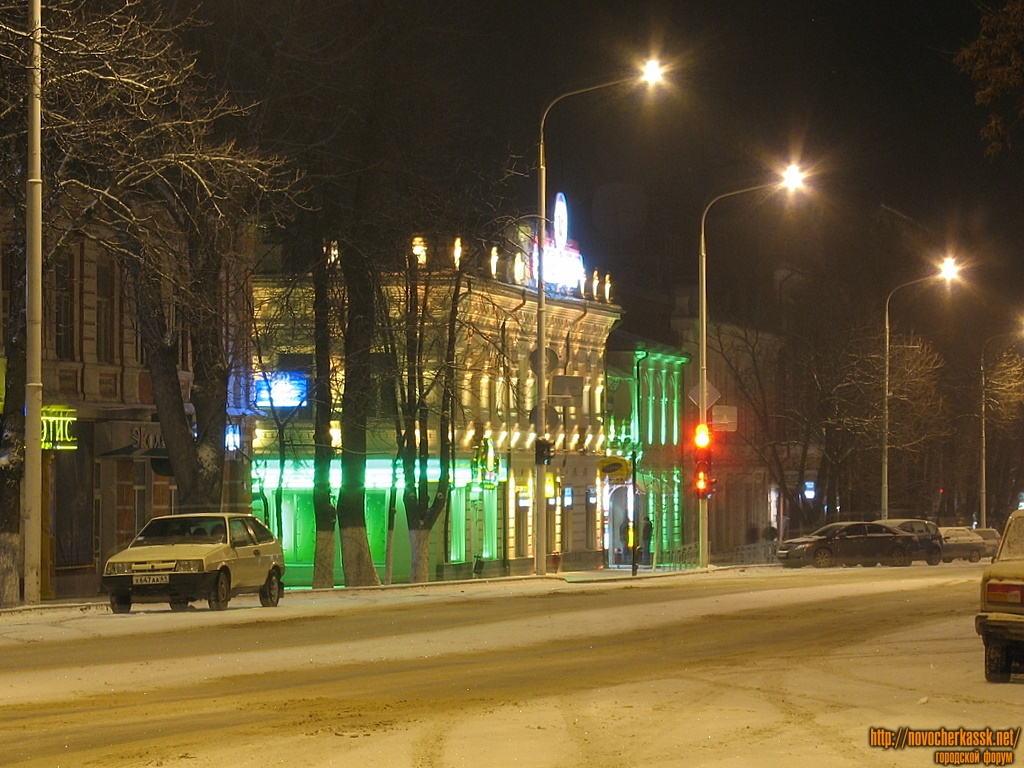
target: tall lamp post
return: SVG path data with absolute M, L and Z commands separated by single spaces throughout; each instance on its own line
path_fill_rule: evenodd
M 42 220 L 41 123 L 41 0 L 31 0 L 29 24 L 32 43 L 29 82 L 28 153 L 26 243 L 26 364 L 23 496 L 24 566 L 24 603 L 37 605 L 41 598 L 42 478 L 41 444 L 42 440 Z
M 884 375 L 882 442 L 881 495 L 881 519 L 888 519 L 889 495 L 888 468 L 889 432 L 890 366 L 890 303 L 894 294 L 904 288 L 921 283 L 944 279 L 947 285 L 958 277 L 959 268 L 952 256 L 943 260 L 938 275 L 930 275 L 898 285 L 888 293 L 885 304 Z
M 790 165 L 782 175 L 782 179 L 721 194 L 711 200 L 705 207 L 701 216 L 700 231 L 699 276 L 699 335 L 698 410 L 700 423 L 709 424 L 708 420 L 707 331 L 708 320 L 707 305 L 707 277 L 706 222 L 709 211 L 718 202 L 724 199 L 766 189 L 781 187 L 793 191 L 802 187 L 804 175 L 796 165 Z M 698 500 L 698 516 L 699 567 L 705 568 L 710 564 L 710 554 L 708 528 L 709 521 L 708 508 L 708 499 L 702 494 Z
M 547 241 L 547 213 L 545 127 L 548 114 L 556 104 L 569 97 L 623 84 L 635 83 L 639 80 L 635 76 L 611 81 L 563 93 L 549 102 L 543 112 L 540 123 L 539 138 L 538 200 L 539 220 L 536 269 L 537 301 L 537 397 L 535 421 L 536 441 L 547 440 L 547 364 L 546 287 L 544 276 L 544 253 Z M 547 526 L 546 465 L 537 459 L 535 467 L 534 490 L 534 545 L 535 573 L 540 576 L 547 573 L 547 551 L 546 532 Z M 660 81 L 663 70 L 657 61 L 651 60 L 646 63 L 640 81 L 654 84 Z

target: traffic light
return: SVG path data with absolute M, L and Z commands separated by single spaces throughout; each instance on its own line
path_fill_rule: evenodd
M 715 481 L 712 475 L 712 465 L 711 434 L 709 427 L 706 423 L 699 423 L 695 429 L 694 436 L 695 468 L 693 486 L 698 498 L 709 499 L 713 496 Z
M 699 498 L 710 498 L 711 494 L 712 480 L 706 468 L 699 465 L 695 470 L 694 483 L 694 488 Z
M 697 450 L 710 449 L 711 443 L 711 434 L 708 424 L 704 423 L 701 423 L 696 426 L 694 436 L 694 445 Z
M 551 463 L 553 445 L 551 441 L 541 439 L 537 439 L 535 443 L 535 463 L 547 465 Z

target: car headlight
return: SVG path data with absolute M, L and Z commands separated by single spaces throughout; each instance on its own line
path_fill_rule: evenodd
M 177 560 L 174 571 L 176 572 L 199 573 L 205 571 L 204 562 L 202 559 L 189 559 L 185 560 Z
M 105 567 L 105 575 L 121 575 L 131 573 L 131 562 L 108 562 Z

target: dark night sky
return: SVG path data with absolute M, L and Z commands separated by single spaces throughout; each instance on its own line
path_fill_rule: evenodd
M 1024 267 L 1020 252 L 1024 226 L 1019 191 L 1024 165 L 1014 154 L 987 161 L 978 133 L 986 115 L 974 105 L 972 83 L 951 64 L 954 52 L 977 35 L 979 14 L 973 0 L 677 0 L 673 2 L 611 2 L 607 0 L 522 0 L 472 11 L 485 32 L 467 53 L 480 88 L 476 100 L 496 143 L 506 143 L 534 165 L 540 116 L 546 103 L 563 92 L 617 78 L 651 54 L 671 63 L 670 86 L 652 97 L 623 86 L 565 99 L 552 110 L 546 129 L 549 193 L 566 192 L 572 215 L 570 236 L 577 240 L 590 266 L 628 273 L 636 247 L 661 248 L 682 262 L 679 280 L 696 272 L 700 213 L 716 194 L 769 180 L 772 169 L 793 159 L 811 168 L 817 204 L 838 211 L 886 206 L 913 220 L 968 261 L 981 303 L 993 303 L 989 288 L 1006 288 Z M 739 199 L 716 208 L 708 224 L 710 269 L 722 230 L 741 225 L 748 210 L 764 201 Z M 879 277 L 883 286 L 926 274 L 933 254 L 921 254 L 921 262 L 892 266 L 895 274 Z M 523 213 L 536 211 L 535 175 L 523 183 L 518 205 Z

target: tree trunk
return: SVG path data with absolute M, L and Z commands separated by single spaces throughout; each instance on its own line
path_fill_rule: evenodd
M 429 549 L 431 530 L 414 529 L 409 531 L 409 536 L 411 548 L 411 572 L 410 579 L 411 583 L 425 583 L 430 581 L 430 568 Z
M 234 283 L 223 274 L 224 264 L 220 246 L 230 246 L 234 243 L 221 243 L 198 233 L 193 236 L 190 256 L 198 266 L 194 294 L 197 300 L 191 301 L 187 307 L 192 348 L 193 376 L 191 399 L 195 413 L 196 428 L 195 447 L 196 465 L 193 485 L 181 500 L 181 508 L 194 511 L 218 511 L 221 505 L 226 450 L 224 437 L 227 424 L 227 394 L 230 368 L 225 348 L 226 326 L 232 314 L 223 293 L 225 284 L 229 294 Z
M 357 249 L 348 248 L 341 260 L 348 296 L 344 338 L 345 384 L 342 402 L 342 486 L 338 504 L 338 519 L 341 533 L 342 559 L 346 586 L 380 585 L 368 544 L 365 519 L 365 484 L 367 449 L 367 426 L 373 373 L 370 354 L 374 335 L 375 306 L 371 266 Z
M 312 263 L 315 371 L 312 392 L 312 400 L 314 423 L 314 467 L 313 496 L 316 536 L 312 586 L 316 589 L 333 588 L 334 582 L 335 536 L 337 512 L 331 501 L 330 469 L 335 453 L 331 443 L 330 424 L 333 408 L 330 386 L 332 345 L 331 340 L 329 291 L 331 279 L 331 271 L 322 246 L 315 243 L 309 246 L 309 256 Z
M 7 364 L 5 378 L 5 392 L 0 439 L 0 454 L 7 459 L 0 466 L 0 607 L 13 607 L 21 601 L 18 566 L 21 546 L 21 485 L 24 472 L 25 394 L 26 377 L 25 298 L 24 281 L 18 280 L 11 288 L 10 336 L 6 341 Z M 15 257 L 12 272 L 16 275 L 24 275 L 24 250 L 12 248 L 8 253 Z

